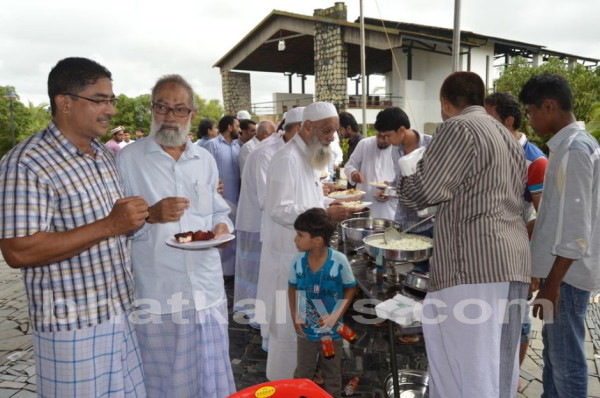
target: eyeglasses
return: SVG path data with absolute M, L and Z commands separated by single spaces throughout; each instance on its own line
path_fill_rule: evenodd
M 61 95 L 67 95 L 69 96 L 83 99 L 97 104 L 106 106 L 110 105 L 114 107 L 117 104 L 118 100 L 117 98 L 103 99 L 95 99 L 82 96 L 70 93 L 64 93 Z
M 152 110 L 157 114 L 162 115 L 166 115 L 172 111 L 174 116 L 181 117 L 185 117 L 189 115 L 192 111 L 192 109 L 185 107 L 181 106 L 169 107 L 162 104 L 152 103 L 151 106 Z

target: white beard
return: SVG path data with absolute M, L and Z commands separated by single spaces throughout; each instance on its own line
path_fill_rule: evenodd
M 332 151 L 330 146 L 321 144 L 318 139 L 315 135 L 313 135 L 308 146 L 309 157 L 309 161 L 312 166 L 317 170 L 321 170 L 328 166 L 332 156 Z
M 182 128 L 176 123 L 172 125 L 168 123 L 167 127 L 173 127 L 176 129 L 165 128 L 166 123 L 158 123 L 154 120 L 152 120 L 150 130 L 150 135 L 155 137 L 156 142 L 161 146 L 172 147 L 179 147 L 185 145 L 187 138 L 188 131 L 190 130 L 191 124 L 191 117 L 183 128 Z

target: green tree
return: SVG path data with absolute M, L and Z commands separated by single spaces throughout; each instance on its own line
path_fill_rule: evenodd
M 150 94 L 144 94 L 133 98 L 127 97 L 124 93 L 117 96 L 118 101 L 115 109 L 116 113 L 111 122 L 111 126 L 123 126 L 133 134 L 136 128 L 142 128 L 143 131 L 148 132 L 150 127 L 151 121 L 150 105 L 151 99 Z M 104 141 L 110 139 L 110 132 L 106 132 L 108 134 L 104 137 Z
M 571 67 L 566 63 L 558 58 L 551 58 L 546 62 L 538 66 L 532 66 L 525 58 L 516 57 L 511 65 L 504 68 L 501 75 L 495 82 L 495 91 L 507 91 L 517 98 L 526 81 L 533 76 L 543 73 L 552 73 L 561 75 L 568 80 L 573 92 L 574 104 L 574 112 L 577 119 L 588 123 L 594 118 L 594 110 L 600 106 L 600 68 L 591 69 L 578 64 Z M 545 149 L 545 139 L 539 136 L 530 128 L 527 118 L 524 116 L 521 130 L 527 133 L 529 139 L 533 142 Z
M 37 120 L 35 122 L 30 113 L 30 109 L 26 107 L 19 99 L 19 95 L 13 87 L 9 86 L 0 86 L 0 156 L 2 156 L 12 148 L 11 125 L 10 119 L 11 117 L 11 104 L 12 106 L 12 111 L 15 142 L 19 142 L 36 132 Z M 6 96 L 11 91 L 17 96 L 11 101 Z

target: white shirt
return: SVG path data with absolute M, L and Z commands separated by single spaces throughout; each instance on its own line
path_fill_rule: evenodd
M 222 196 L 216 193 L 218 172 L 215 160 L 207 151 L 188 140 L 185 150 L 177 162 L 159 146 L 154 137 L 150 136 L 133 145 L 125 147 L 118 157 L 117 162 L 126 195 L 141 195 L 151 206 L 166 197 L 178 196 L 190 198 L 190 206 L 178 222 L 146 224 L 132 237 L 132 261 L 138 302 L 151 299 L 152 303 L 148 311 L 152 313 L 172 313 L 194 308 L 198 310 L 214 306 L 225 298 L 220 256 L 216 248 L 193 251 L 174 248 L 166 245 L 165 241 L 174 234 L 187 231 L 212 230 L 219 223 L 226 223 L 230 231 L 234 230 L 228 215 L 230 210 Z
M 119 147 L 124 148 L 126 146 L 135 142 L 134 140 L 130 140 L 129 142 L 125 142 L 124 140 L 118 143 Z
M 253 151 L 249 153 L 242 174 L 240 196 L 238 203 L 236 218 L 236 229 L 248 232 L 259 232 L 261 229 L 261 222 L 264 205 L 264 198 L 266 194 L 267 174 L 268 163 L 273 154 L 284 142 L 282 138 L 278 135 L 272 135 L 258 144 Z M 246 148 L 247 142 L 242 149 Z
M 293 225 L 297 216 L 312 207 L 324 207 L 324 198 L 318 171 L 313 168 L 307 159 L 307 147 L 300 135 L 296 136 L 274 154 L 268 167 L 269 178 L 265 206 L 265 221 L 258 286 L 257 297 L 265 306 L 267 324 L 262 326 L 262 334 L 269 333 L 269 339 L 291 345 L 295 344 L 295 332 L 291 322 L 287 299 L 275 301 L 276 291 L 284 292 L 283 297 L 287 298 L 287 289 L 289 273 L 293 258 L 297 252 L 294 242 L 295 231 Z M 282 311 L 284 308 L 289 322 L 281 322 L 271 316 L 276 311 Z M 269 351 L 269 358 L 278 358 Z M 286 358 L 286 361 L 295 361 L 295 358 Z M 277 369 L 277 364 L 273 366 L 268 364 L 268 367 Z M 294 375 L 279 375 L 291 377 Z M 286 368 L 284 363 L 281 368 Z
M 377 201 L 374 197 L 379 189 L 369 184 L 372 182 L 379 182 L 388 181 L 390 184 L 395 178 L 395 166 L 397 161 L 400 157 L 397 147 L 390 145 L 384 149 L 379 149 L 377 145 L 377 140 L 374 136 L 360 140 L 344 168 L 344 172 L 351 183 L 351 172 L 358 171 L 363 175 L 364 183 L 357 184 L 356 188 L 366 192 L 362 200 L 374 202 L 370 206 L 372 217 L 393 220 L 398 202 L 397 198 L 390 197 L 386 202 Z
M 240 175 L 242 175 L 244 167 L 244 165 L 251 151 L 253 151 L 258 145 L 261 141 L 257 139 L 255 135 L 252 139 L 247 142 L 241 147 L 239 157 L 239 161 Z

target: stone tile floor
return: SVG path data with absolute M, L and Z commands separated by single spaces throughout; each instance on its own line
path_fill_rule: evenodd
M 25 294 L 20 272 L 10 268 L 0 260 L 0 398 L 22 398 L 35 397 L 35 368 Z M 367 398 L 384 398 L 383 381 L 390 372 L 388 368 L 389 354 L 387 327 L 365 326 L 350 323 L 358 337 L 358 342 L 352 346 L 346 345 L 344 349 L 343 378 L 345 382 L 356 375 L 361 377 L 356 396 Z M 233 369 L 238 389 L 242 389 L 265 381 L 266 354 L 261 348 L 260 332 L 248 326 L 244 320 L 230 319 L 230 355 L 232 359 Z M 521 369 L 522 390 L 516 396 L 525 398 L 539 397 L 541 393 L 542 359 L 541 322 L 534 319 L 532 340 L 528 355 Z M 588 331 L 586 342 L 589 368 L 589 397 L 600 397 L 600 296 L 595 296 L 587 316 Z M 427 369 L 427 363 L 423 342 L 412 345 L 397 345 L 398 368 Z M 231 300 L 233 283 L 228 282 L 226 287 Z

